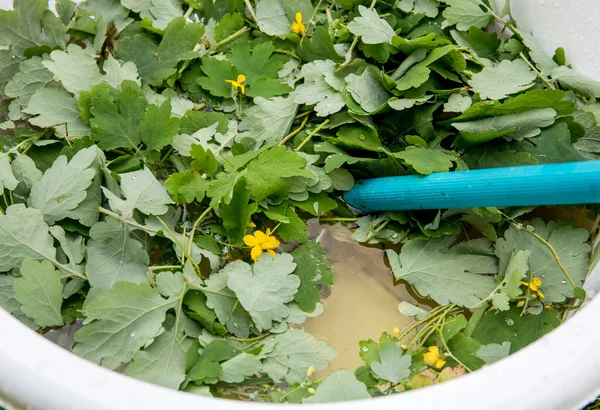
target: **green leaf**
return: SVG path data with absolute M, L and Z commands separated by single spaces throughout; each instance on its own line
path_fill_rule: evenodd
M 425 97 L 413 99 L 406 98 L 396 99 L 392 99 L 388 101 L 388 105 L 393 109 L 397 111 L 402 111 L 414 107 L 415 105 L 419 106 L 424 104 L 428 102 L 432 97 L 431 95 Z
M 251 376 L 260 371 L 262 366 L 260 359 L 256 356 L 248 353 L 243 352 L 221 364 L 223 372 L 219 378 L 223 381 L 229 383 L 242 383 L 246 377 Z
M 49 235 L 48 227 L 44 221 L 42 213 L 38 209 L 28 208 L 21 204 L 9 206 L 6 210 L 4 215 L 0 215 L 0 272 L 6 272 L 15 268 L 19 268 L 25 259 L 42 260 L 54 260 L 56 256 L 56 250 L 53 245 L 53 238 Z
M 333 41 L 326 27 L 321 26 L 317 26 L 314 31 L 312 37 L 303 39 L 305 40 L 298 46 L 297 53 L 304 61 L 309 62 L 320 60 L 331 60 L 337 62 L 341 62 L 344 58 L 338 53 L 334 47 Z
M 269 41 L 264 41 L 251 48 L 249 43 L 237 43 L 232 47 L 230 56 L 228 54 L 228 61 L 232 63 L 238 73 L 245 75 L 248 81 L 251 85 L 256 79 L 263 78 L 274 79 L 278 78 L 278 73 L 286 59 L 283 55 L 273 55 L 274 47 L 273 43 Z
M 104 150 L 112 150 L 118 148 L 129 148 L 136 149 L 143 139 L 140 130 L 141 122 L 150 120 L 144 117 L 145 112 L 148 105 L 141 89 L 135 82 L 125 81 L 122 85 L 122 90 L 119 96 L 119 100 L 115 102 L 113 95 L 96 92 L 92 93 L 90 113 L 94 116 L 90 119 L 91 127 L 91 137 L 98 142 L 98 146 Z
M 287 94 L 293 91 L 293 88 L 286 84 L 283 84 L 279 79 L 273 79 L 259 78 L 252 82 L 247 90 L 246 94 L 250 97 L 260 97 L 268 99 L 273 97 Z
M 158 274 L 155 279 L 156 287 L 163 296 L 168 298 L 171 297 L 176 297 L 180 295 L 182 291 L 184 283 L 184 275 L 180 272 L 171 272 L 163 271 Z
M 31 98 L 26 108 L 22 111 L 35 117 L 28 119 L 32 125 L 43 128 L 55 128 L 60 135 L 66 137 L 75 137 L 89 135 L 89 128 L 82 120 L 77 102 L 68 92 L 62 89 L 39 88 Z
M 274 321 L 281 321 L 289 315 L 289 309 L 285 304 L 292 300 L 300 284 L 300 279 L 291 273 L 295 270 L 296 266 L 291 255 L 287 254 L 277 255 L 273 258 L 265 252 L 253 266 L 241 261 L 235 261 L 227 265 L 223 270 L 227 276 L 227 286 L 234 291 L 241 304 L 249 313 L 259 331 L 271 329 Z
M 21 57 L 17 57 L 13 58 L 14 54 L 8 50 L 0 50 L 0 97 L 6 98 L 6 95 L 4 91 L 5 86 L 7 85 L 20 70 L 20 63 L 27 60 Z
M 309 241 L 294 249 L 291 253 L 297 268 L 292 272 L 300 278 L 300 285 L 294 297 L 300 308 L 306 312 L 313 312 L 320 300 L 320 294 L 318 285 L 333 285 L 333 273 L 331 272 L 329 263 L 323 257 L 324 251 L 323 247 L 314 241 Z
M 50 55 L 51 60 L 45 60 L 43 64 L 53 75 L 55 80 L 60 82 L 66 90 L 73 93 L 77 99 L 83 91 L 90 91 L 94 85 L 104 82 L 114 88 L 118 88 L 123 80 L 127 80 L 139 82 L 137 70 L 134 64 L 130 62 L 126 63 L 121 67 L 117 61 L 112 57 L 106 61 L 104 68 L 106 75 L 101 74 L 94 57 L 77 45 L 70 44 L 67 51 L 55 50 Z
M 447 45 L 439 48 L 435 48 L 421 61 L 414 65 L 403 75 L 396 80 L 397 88 L 398 90 L 403 91 L 418 87 L 425 83 L 429 78 L 431 71 L 428 67 L 430 65 L 454 50 L 457 47 L 453 45 Z
M 337 139 L 333 141 L 340 145 L 345 146 L 351 149 L 361 149 L 375 152 L 379 152 L 382 146 L 381 142 L 375 130 L 369 127 L 358 125 L 345 125 L 336 133 Z
M 267 373 L 269 377 L 278 382 L 285 380 L 289 384 L 302 382 L 306 376 L 308 368 L 312 366 L 316 370 L 320 370 L 326 368 L 330 360 L 334 359 L 337 355 L 337 351 L 332 347 L 328 346 L 326 342 L 316 339 L 314 336 L 299 329 L 291 329 L 268 339 L 264 346 L 265 358 L 263 361 L 263 371 Z
M 537 76 L 523 60 L 504 60 L 495 67 L 485 67 L 478 73 L 473 75 L 471 79 L 468 83 L 475 92 L 479 94 L 482 99 L 500 100 L 508 96 L 525 90 L 533 86 Z
M 231 84 L 226 82 L 228 80 L 236 80 L 238 75 L 232 64 L 227 60 L 212 58 L 203 58 L 201 69 L 207 77 L 199 77 L 196 81 L 201 87 L 210 92 L 211 95 L 218 97 L 224 97 L 231 98 L 234 90 Z
M 447 103 L 444 104 L 444 112 L 456 112 L 463 113 L 471 107 L 472 103 L 472 99 L 468 96 L 464 96 L 458 93 L 456 94 L 452 94 L 449 99 Z
M 207 298 L 205 294 L 199 291 L 191 290 L 186 293 L 183 304 L 187 307 L 186 312 L 187 316 L 197 321 L 204 328 L 210 332 L 217 335 L 222 336 L 226 333 L 227 329 L 221 323 L 217 322 L 217 317 L 214 311 L 208 308 L 207 303 Z
M 493 16 L 492 12 L 487 8 L 482 8 L 482 3 L 478 0 L 447 0 L 448 7 L 444 10 L 443 17 L 447 20 L 442 24 L 449 26 L 456 25 L 457 30 L 465 31 L 469 30 L 472 26 L 479 28 L 483 28 L 489 24 Z
M 11 52 L 15 55 L 23 55 L 24 51 L 31 48 L 46 46 L 64 48 L 66 40 L 66 28 L 59 19 L 48 8 L 47 0 L 14 0 L 14 10 L 0 10 L 0 45 L 11 46 Z
M 506 341 L 501 344 L 493 343 L 482 345 L 476 353 L 477 357 L 481 359 L 487 364 L 491 364 L 504 358 L 508 356 L 510 352 L 511 343 Z
M 408 165 L 414 168 L 419 174 L 428 175 L 435 172 L 448 172 L 453 166 L 453 161 L 457 161 L 455 157 L 446 153 L 443 151 L 438 149 L 426 148 L 414 146 L 408 146 L 405 151 L 399 152 L 393 155 L 403 160 Z
M 159 106 L 155 105 L 150 105 L 147 109 L 140 125 L 140 131 L 141 138 L 148 150 L 159 150 L 166 146 L 171 144 L 174 136 L 179 132 L 179 119 L 175 117 L 171 117 L 172 113 L 171 100 L 167 100 Z
M 402 315 L 416 318 L 417 320 L 421 320 L 426 318 L 430 313 L 426 310 L 414 305 L 404 301 L 401 301 L 398 307 L 398 310 Z
M 421 295 L 428 296 L 441 305 L 451 303 L 468 307 L 473 305 L 490 294 L 495 287 L 495 282 L 493 278 L 481 274 L 492 274 L 497 272 L 497 264 L 496 259 L 491 253 L 489 240 L 483 239 L 477 239 L 452 246 L 456 237 L 450 236 L 427 240 L 417 239 L 409 240 L 403 247 L 399 256 L 394 250 L 386 250 L 395 278 L 402 279 L 413 285 Z
M 449 349 L 457 359 L 471 370 L 477 370 L 486 363 L 476 355 L 482 345 L 475 339 L 468 337 L 461 333 L 459 333 L 448 342 Z
M 0 191 L 4 192 L 4 189 L 8 189 L 10 191 L 14 190 L 19 184 L 19 180 L 16 179 L 11 166 L 10 157 L 6 154 L 2 154 L 2 157 L 0 157 Z
M 521 154 L 527 153 L 538 162 L 543 164 L 548 163 L 573 162 L 582 160 L 582 154 L 576 151 L 584 144 L 586 136 L 582 137 L 574 144 L 572 144 L 571 133 L 566 123 L 562 122 L 553 125 L 541 131 L 540 135 L 515 144 L 511 144 L 511 147 L 515 147 Z
M 600 98 L 600 82 L 578 73 L 570 68 L 563 66 L 561 66 L 554 69 L 551 75 L 554 79 L 559 81 L 563 87 L 573 90 L 580 94 L 589 98 Z
M 230 359 L 238 355 L 238 350 L 229 342 L 225 340 L 221 340 L 217 339 L 210 342 L 203 350 L 198 360 L 189 372 L 187 376 L 187 379 L 192 381 L 199 382 L 205 381 L 209 383 L 214 383 L 223 374 L 223 366 L 219 363 Z
M 124 281 L 136 283 L 144 283 L 148 280 L 146 273 L 149 262 L 147 251 L 143 249 L 142 243 L 132 237 L 129 229 L 117 220 L 112 218 L 105 221 L 96 223 L 90 230 L 90 238 L 86 247 L 87 256 L 86 273 L 91 286 L 101 289 L 112 289 L 117 282 Z
M 574 296 L 573 289 L 549 248 L 523 228 L 521 229 L 511 225 L 502 238 L 497 241 L 496 253 L 499 257 L 507 259 L 508 254 L 522 250 L 530 251 L 529 267 L 532 277 L 537 277 L 542 280 L 541 291 L 544 295 L 543 303 L 559 303 Z M 536 218 L 528 222 L 524 222 L 525 227 L 531 226 L 534 232 L 545 240 L 553 247 L 564 266 L 577 286 L 581 286 L 588 272 L 589 255 L 591 249 L 587 242 L 589 234 L 586 230 L 581 228 L 577 229 L 554 222 L 550 222 L 546 225 L 541 219 Z
M 303 403 L 327 403 L 345 401 L 367 399 L 372 397 L 367 391 L 367 387 L 362 382 L 358 381 L 353 373 L 347 370 L 338 370 L 326 378 L 318 387 L 314 395 L 303 400 Z
M 12 173 L 23 189 L 30 190 L 35 183 L 40 180 L 43 174 L 36 166 L 35 162 L 31 158 L 24 154 L 16 153 L 15 158 L 10 165 L 12 168 Z M 4 185 L 7 189 L 11 190 L 10 186 L 15 182 L 10 180 L 10 171 L 2 169 L 2 173 L 4 180 Z M 3 157 L 0 161 L 0 168 L 2 168 L 2 164 L 4 160 L 8 161 L 8 157 Z M 6 184 L 8 179 L 12 183 Z M 12 188 L 13 190 L 16 186 Z
M 484 314 L 473 334 L 473 338 L 480 342 L 483 345 L 494 343 L 499 344 L 506 342 L 510 342 L 510 352 L 511 354 L 517 351 L 540 338 L 555 328 L 559 326 L 561 322 L 558 311 L 551 309 L 543 309 L 540 315 L 529 315 L 521 316 L 521 309 L 514 307 L 511 310 L 503 312 L 489 311 Z
M 294 239 L 300 243 L 304 243 L 308 240 L 308 236 L 307 232 L 306 225 L 302 219 L 297 215 L 293 207 L 288 207 L 285 212 L 285 216 L 289 221 L 289 223 L 282 223 L 279 228 L 278 233 L 281 239 L 285 242 L 290 242 Z
M 22 107 L 27 106 L 31 98 L 39 88 L 43 88 L 53 80 L 52 73 L 47 70 L 43 64 L 43 59 L 37 56 L 35 56 L 30 59 L 22 61 L 19 65 L 19 71 L 15 73 L 5 87 L 4 92 L 7 97 L 17 99 L 17 104 Z
M 86 324 L 75 333 L 75 339 L 77 343 L 73 349 L 74 353 L 88 360 L 101 365 L 113 370 L 122 364 L 130 361 L 138 351 L 157 335 L 164 321 L 167 310 L 175 307 L 178 300 L 166 300 L 161 297 L 158 291 L 145 284 L 138 285 L 127 282 L 118 282 L 112 289 L 98 292 L 92 300 L 87 301 L 83 311 L 86 318 Z
M 236 336 L 242 338 L 247 338 L 250 333 L 250 328 L 252 325 L 252 319 L 246 310 L 239 306 L 239 302 L 234 292 L 227 287 L 228 276 L 229 268 L 227 266 L 216 273 L 213 273 L 205 283 L 205 288 L 201 289 L 207 297 L 207 303 L 208 308 L 213 309 L 220 322 L 227 327 L 227 330 Z
M 285 98 L 281 97 L 273 98 L 269 100 L 261 97 L 254 98 L 255 105 L 244 112 L 243 118 L 239 125 L 240 133 L 236 138 L 237 141 L 247 137 L 256 141 L 256 149 L 268 142 L 278 141 L 288 134 L 294 121 L 297 112 L 298 106 L 294 101 L 294 96 L 289 96 Z
M 119 213 L 126 218 L 132 218 L 134 208 L 147 215 L 164 215 L 168 210 L 168 205 L 173 203 L 165 189 L 155 177 L 149 169 L 145 168 L 141 170 L 119 175 L 121 180 L 121 190 L 125 199 L 120 198 L 107 189 L 103 187 L 104 194 L 109 200 L 111 208 Z
M 550 76 L 553 70 L 558 67 L 558 66 L 549 55 L 545 52 L 543 48 L 536 38 L 530 33 L 524 30 L 517 30 L 516 32 L 522 39 L 524 44 L 529 50 L 529 55 L 540 71 L 545 76 Z
M 185 378 L 185 363 L 187 351 L 191 345 L 191 340 L 187 338 L 181 338 L 175 334 L 175 328 L 162 333 L 154 340 L 150 346 L 134 354 L 132 362 L 128 365 L 123 373 L 127 375 L 159 385 L 170 388 L 177 389 Z
M 345 80 L 347 84 L 346 88 L 350 93 L 356 102 L 368 113 L 372 113 L 384 106 L 391 97 L 391 95 L 382 83 L 382 75 L 376 67 L 369 65 L 361 75 L 352 74 L 348 75 Z
M 489 59 L 494 58 L 498 50 L 502 43 L 497 34 L 494 32 L 489 35 L 483 30 L 477 27 L 473 26 L 466 32 L 461 33 L 459 32 L 451 32 L 452 37 L 453 37 L 461 47 L 463 42 L 471 48 L 479 57 Z M 513 43 L 515 42 L 519 44 L 522 50 L 522 46 L 514 37 L 504 44 L 509 44 L 508 48 L 514 47 Z
M 600 129 L 596 128 L 590 128 L 582 138 L 578 139 L 576 143 L 572 145 L 582 156 L 588 159 L 598 159 L 600 156 Z
M 21 305 L 20 310 L 34 320 L 36 324 L 43 327 L 58 326 L 63 325 L 63 318 L 61 313 L 63 284 L 61 283 L 60 272 L 48 261 L 39 262 L 29 259 L 25 259 L 20 270 L 22 276 L 14 281 L 14 286 L 15 298 Z
M 493 295 L 492 300 L 492 304 L 496 309 L 505 311 L 510 309 L 509 301 L 518 298 L 522 293 L 521 286 L 521 282 L 529 270 L 528 262 L 531 255 L 531 251 L 519 251 L 510 255 L 510 258 L 507 264 L 502 281 Z M 501 266 L 507 262 L 501 261 Z
M 297 86 L 295 92 L 295 97 L 294 101 L 299 104 L 315 105 L 314 109 L 318 116 L 325 117 L 340 111 L 346 104 L 341 92 L 345 85 L 345 81 L 337 75 L 337 67 L 335 62 L 330 60 L 318 60 L 303 65 L 301 70 L 304 78 L 304 83 Z
M 485 144 L 472 147 L 467 149 L 461 158 L 468 165 L 469 169 L 476 169 L 495 168 L 538 164 L 538 161 L 527 152 L 520 152 L 510 149 L 508 145 L 504 145 L 501 147 L 491 144 Z
M 515 139 L 520 139 L 535 137 L 541 133 L 541 128 L 554 124 L 557 113 L 553 108 L 544 108 L 532 110 L 517 114 L 492 117 L 474 121 L 453 123 L 452 126 L 460 131 L 457 141 L 457 147 L 466 147 L 483 143 L 500 137 L 509 136 Z
M 200 202 L 203 200 L 209 187 L 209 182 L 205 179 L 197 172 L 193 170 L 182 173 L 173 173 L 165 182 L 168 192 L 173 196 L 173 200 L 178 203 L 191 203 L 195 201 Z
M 242 246 L 247 227 L 252 215 L 258 210 L 258 203 L 249 203 L 251 194 L 246 189 L 246 185 L 244 181 L 239 181 L 234 188 L 231 202 L 228 204 L 221 204 L 220 208 L 220 215 L 223 220 L 223 225 L 226 230 L 229 241 L 233 246 Z
M 80 7 L 83 9 L 94 13 L 97 19 L 102 17 L 107 24 L 111 22 L 116 26 L 117 31 L 121 32 L 134 20 L 129 17 L 129 10 L 122 6 L 120 0 L 88 0 Z
M 371 368 L 374 374 L 380 379 L 388 381 L 395 385 L 409 376 L 411 372 L 410 369 L 412 359 L 410 355 L 404 355 L 402 350 L 397 344 L 390 344 L 380 349 L 380 361 L 376 361 L 371 364 Z
M 315 216 L 320 216 L 324 214 L 337 208 L 338 206 L 337 202 L 324 193 L 322 192 L 318 194 L 310 194 L 307 200 L 301 202 L 295 201 L 290 202 L 295 206 Z
M 256 5 L 256 11 L 257 23 L 261 31 L 272 36 L 279 36 L 287 34 L 291 32 L 290 26 L 291 25 L 285 11 L 284 6 L 281 0 L 259 0 Z
M 166 28 L 162 40 L 158 45 L 146 36 L 141 34 L 136 34 L 131 37 L 122 38 L 116 51 L 117 57 L 135 63 L 143 81 L 151 85 L 158 86 L 177 71 L 176 66 L 179 62 L 198 57 L 198 53 L 192 52 L 204 32 L 204 27 L 199 23 L 186 23 L 185 17 L 179 17 L 172 20 Z
M 42 212 L 47 223 L 52 224 L 67 217 L 70 211 L 76 208 L 87 196 L 86 190 L 91 184 L 96 172 L 89 168 L 95 160 L 98 152 L 97 147 L 93 146 L 80 151 L 68 162 L 66 156 L 60 156 L 43 175 L 40 180 L 33 184 L 30 198 L 31 206 L 38 209 Z
M 489 117 L 498 116 L 504 116 L 518 114 L 537 109 L 548 108 L 552 108 L 561 116 L 565 116 L 574 112 L 573 103 L 565 99 L 566 95 L 564 91 L 551 89 L 545 90 L 538 89 L 525 92 L 507 100 L 502 103 L 498 101 L 483 101 L 473 105 L 463 114 L 451 120 L 441 122 L 442 125 L 447 125 L 454 122 L 467 121 Z
M 205 149 L 199 145 L 192 145 L 190 154 L 194 159 L 191 164 L 195 169 L 209 176 L 213 176 L 216 172 L 218 168 L 219 164 L 211 150 Z
M 300 176 L 307 177 L 311 177 L 313 174 L 305 169 L 306 161 L 303 157 L 294 152 L 288 151 L 283 147 L 276 147 L 262 153 L 255 159 L 249 163 L 245 171 L 244 176 L 254 199 L 259 202 L 270 195 L 283 189 L 289 189 L 289 184 L 281 178 Z
M 392 44 L 392 38 L 396 35 L 393 29 L 386 20 L 380 18 L 376 10 L 370 9 L 359 4 L 358 10 L 360 14 L 360 17 L 356 17 L 348 24 L 348 28 L 353 35 L 361 36 L 361 40 L 366 44 L 381 44 L 383 43 Z

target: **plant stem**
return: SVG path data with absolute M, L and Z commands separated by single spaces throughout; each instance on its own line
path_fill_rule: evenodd
M 563 264 L 558 254 L 552 245 L 539 235 L 538 234 L 527 229 L 521 224 L 516 223 L 511 221 L 510 223 L 519 229 L 523 229 L 534 237 L 548 248 L 554 257 L 557 263 L 574 289 L 577 287 L 574 281 L 564 265 Z
M 249 338 L 242 338 L 230 337 L 230 339 L 240 342 L 244 343 L 249 342 L 253 342 L 264 339 L 270 335 L 270 333 L 266 333 L 255 337 Z
M 193 241 L 196 230 L 204 218 L 212 211 L 213 207 L 209 206 L 197 219 L 192 227 L 188 246 L 188 254 L 191 255 Z
M 188 279 L 184 279 L 184 280 L 181 292 L 179 297 L 179 301 L 177 310 L 176 315 L 176 321 L 174 329 L 174 343 L 177 338 L 179 326 L 181 318 L 182 312 L 182 306 L 185 294 L 187 290 L 188 283 Z
M 346 54 L 344 62 L 338 66 L 338 71 L 340 71 L 352 60 L 352 56 L 353 50 L 356 46 L 360 37 L 356 36 L 351 44 L 351 45 Z
M 205 54 L 210 55 L 215 53 L 219 47 L 220 47 L 230 42 L 244 33 L 250 30 L 250 28 L 246 26 L 244 27 L 243 27 L 239 30 L 226 38 L 218 42 L 213 45 L 207 50 Z
M 296 54 L 290 51 L 285 50 L 281 49 L 274 49 L 273 51 L 274 53 L 283 54 L 293 58 L 299 61 L 301 61 L 301 58 Z
M 440 329 L 439 328 L 438 333 L 439 335 L 443 345 L 449 356 L 453 358 L 456 362 L 464 367 L 468 372 L 472 372 L 472 370 L 467 366 L 463 363 L 455 356 L 453 354 L 449 348 L 443 336 L 442 330 Z
M 31 137 L 20 143 L 11 149 L 7 151 L 0 154 L 0 159 L 1 159 L 15 152 L 16 152 L 22 147 L 28 144 L 32 141 L 38 138 L 39 137 Z
M 191 15 L 193 13 L 194 9 L 190 6 L 184 15 L 184 18 L 187 20 Z
M 309 115 L 305 116 L 300 126 L 282 139 L 279 143 L 278 146 L 280 146 L 284 145 L 292 138 L 298 134 L 303 130 L 307 123 L 309 119 Z
M 355 222 L 359 220 L 359 218 L 319 218 L 319 221 L 334 222 Z
M 323 1 L 324 0 L 319 0 L 319 2 L 316 7 L 315 7 L 312 15 L 310 19 L 307 23 L 307 26 L 309 26 L 313 23 L 319 8 L 321 5 Z M 306 30 L 302 35 L 301 40 L 300 38 L 300 43 L 301 45 L 303 41 L 306 36 Z
M 308 111 L 304 112 L 298 115 L 293 119 L 297 120 L 303 118 L 306 116 L 311 114 L 313 112 L 311 111 Z
M 309 142 L 312 137 L 317 133 L 326 125 L 330 122 L 330 119 L 326 119 L 326 120 L 314 129 L 300 144 L 294 151 L 298 152 L 305 144 Z
M 154 266 L 148 267 L 148 270 L 152 271 L 161 270 L 167 270 L 180 269 L 183 267 L 180 265 L 166 265 L 162 266 Z
M 520 52 L 519 55 L 522 60 L 532 69 L 543 82 L 547 84 L 550 88 L 555 89 L 554 85 L 549 82 L 542 74 L 542 73 L 538 71 L 536 67 L 527 59 L 523 53 L 524 52 Z
M 97 211 L 105 214 L 119 220 L 120 221 L 125 224 L 130 225 L 143 230 L 150 233 L 155 233 L 159 231 L 153 230 L 134 221 L 123 218 L 122 216 L 100 206 L 97 206 Z
M 473 333 L 483 315 L 487 309 L 487 304 L 480 306 L 473 314 L 469 320 L 464 332 L 463 332 L 465 336 L 470 337 Z
M 244 0 L 245 4 L 249 11 L 251 16 L 256 23 L 258 23 L 258 21 L 252 5 L 250 2 L 250 0 Z

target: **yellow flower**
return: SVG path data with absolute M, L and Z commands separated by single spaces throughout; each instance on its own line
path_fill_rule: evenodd
M 522 284 L 528 287 L 541 298 L 545 298 L 544 297 L 543 293 L 539 290 L 539 288 L 542 284 L 542 280 L 540 278 L 536 277 L 530 282 L 524 282 L 523 280 Z
M 393 330 L 393 333 L 394 337 L 398 337 L 400 333 L 400 329 L 397 327 L 396 326 Z
M 250 221 L 247 226 L 251 228 L 256 228 L 256 224 L 254 222 Z
M 224 81 L 233 85 L 234 89 L 240 89 L 243 96 L 245 93 L 245 86 L 244 84 L 246 80 L 246 78 L 243 74 L 239 74 L 241 75 L 238 75 L 237 80 L 226 80 Z
M 280 245 L 279 240 L 271 235 L 271 230 L 267 229 L 265 234 L 261 230 L 256 230 L 253 235 L 247 235 L 243 238 L 245 245 L 252 247 L 251 256 L 254 261 L 257 261 L 265 249 L 273 258 L 276 254 L 274 250 Z
M 436 346 L 432 346 L 428 348 L 428 353 L 427 351 L 424 355 L 424 362 L 429 365 L 434 367 L 439 368 L 443 367 L 446 362 L 440 357 L 440 352 L 438 347 Z
M 295 22 L 292 23 L 291 27 L 291 31 L 296 34 L 303 35 L 305 34 L 306 30 L 306 29 L 302 21 L 302 14 L 298 11 L 295 16 Z
M 307 377 L 310 377 L 314 372 L 314 368 L 315 367 L 311 366 L 307 369 Z

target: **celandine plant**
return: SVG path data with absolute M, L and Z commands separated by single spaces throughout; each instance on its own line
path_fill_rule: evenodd
M 304 403 L 369 398 L 439 383 L 501 359 L 554 329 L 586 297 L 581 287 L 590 266 L 590 234 L 596 235 L 599 218 L 596 206 L 585 208 L 595 222 L 589 231 L 574 227 L 572 221 L 545 221 L 529 214 L 533 208 L 497 208 L 355 214 L 340 199 L 356 179 L 593 159 L 600 158 L 600 84 L 570 69 L 563 49 L 548 57 L 531 35 L 516 28 L 508 9 L 496 15 L 493 1 L 483 0 L 88 0 L 77 6 L 69 0 L 57 0 L 58 16 L 47 10 L 47 0 L 15 0 L 14 11 L 0 11 L 0 95 L 2 102 L 0 173 L 0 305 L 39 333 L 81 320 L 84 324 L 75 335 L 74 353 L 101 365 L 150 382 L 195 393 L 247 400 Z M 335 349 L 295 326 L 322 312 L 319 289 L 334 282 L 323 248 L 307 235 L 306 220 L 348 224 L 358 242 L 385 247 L 396 281 L 408 284 L 437 307 L 426 310 L 402 301 L 399 311 L 416 319 L 410 326 L 360 343 L 364 366 L 317 379 L 313 375 L 337 355 Z M 501 35 L 486 28 L 492 24 L 501 29 Z

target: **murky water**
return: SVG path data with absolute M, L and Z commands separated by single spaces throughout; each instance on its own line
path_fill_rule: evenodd
M 342 368 L 353 370 L 364 364 L 359 355 L 359 341 L 369 339 L 377 340 L 383 331 L 391 332 L 395 326 L 401 329 L 412 322 L 412 318 L 400 314 L 397 308 L 400 301 L 416 302 L 403 285 L 393 286 L 391 270 L 385 266 L 383 258 L 384 252 L 378 249 L 364 247 L 353 241 L 349 230 L 340 225 L 330 227 L 320 226 L 314 222 L 309 224 L 309 232 L 313 238 L 320 236 L 319 241 L 326 251 L 325 256 L 331 263 L 336 280 L 323 301 L 325 311 L 318 317 L 308 319 L 303 328 L 318 338 L 326 341 L 339 351 L 337 358 L 330 362 L 330 366 L 316 376 L 322 377 Z

